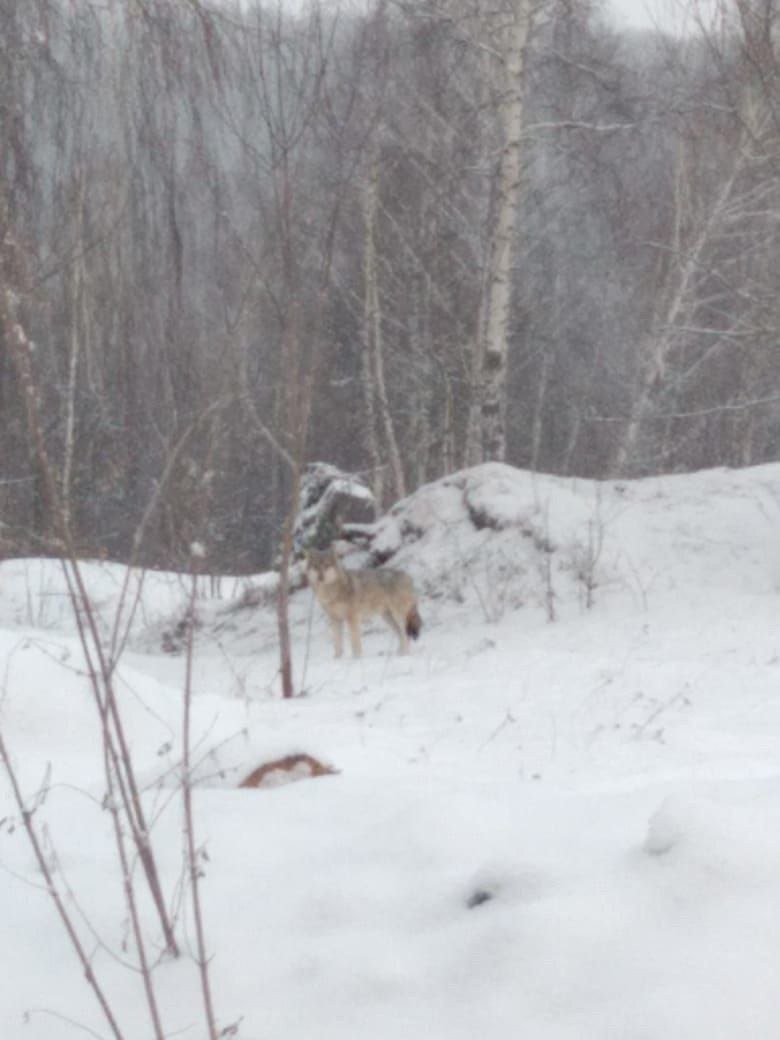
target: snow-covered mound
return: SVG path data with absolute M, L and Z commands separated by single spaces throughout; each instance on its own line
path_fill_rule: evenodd
M 306 588 L 292 596 L 293 675 L 300 697 L 281 701 L 273 576 L 200 583 L 195 612 L 192 720 L 196 823 L 208 948 L 219 1028 L 241 1038 L 302 1036 L 315 1040 L 500 1040 L 517 1034 L 539 1040 L 773 1040 L 777 1037 L 780 891 L 780 538 L 780 465 L 615 483 L 565 480 L 488 464 L 421 488 L 376 524 L 367 550 L 346 558 L 408 568 L 421 590 L 422 637 L 408 657 L 395 656 L 395 637 L 380 622 L 366 627 L 363 658 L 334 660 L 327 623 Z M 127 1037 L 151 1037 L 106 804 L 100 724 L 61 569 L 54 560 L 0 563 L 0 729 L 60 888 Z M 153 968 L 165 1035 L 205 1036 L 182 869 L 180 780 L 186 620 L 191 586 L 187 576 L 129 573 L 120 565 L 94 562 L 82 568 L 105 645 L 124 648 L 113 680 L 152 827 L 152 842 L 186 956 Z M 0 916 L 9 937 L 0 1018 L 0 1038 L 70 1040 L 75 1028 L 108 1035 L 45 891 L 4 776 L 0 774 Z M 282 786 L 239 789 L 238 782 L 271 762 L 299 755 L 334 768 Z M 158 938 L 144 898 L 141 907 L 156 952 Z
M 780 589 L 780 541 L 775 534 L 780 512 L 780 467 L 771 465 L 743 471 L 723 470 L 631 481 L 589 481 L 534 474 L 496 463 L 468 469 L 423 487 L 395 506 L 376 526 L 370 549 L 372 560 L 405 567 L 416 576 L 428 595 L 463 598 L 474 592 L 494 598 L 503 594 L 508 605 L 549 602 L 550 592 L 566 601 L 593 602 L 599 592 L 629 591 L 641 600 L 653 590 L 673 590 L 681 584 L 702 589 L 731 587 L 760 594 Z

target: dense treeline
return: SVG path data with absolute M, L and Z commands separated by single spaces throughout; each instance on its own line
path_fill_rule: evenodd
M 303 12 L 182 0 L 0 0 L 0 233 L 2 241 L 0 537 L 7 552 L 44 550 L 50 504 L 11 341 L 19 314 L 29 336 L 45 444 L 78 546 L 127 560 L 144 519 L 143 561 L 173 567 L 183 563 L 193 538 L 205 543 L 213 569 L 255 569 L 273 556 L 302 463 L 317 457 L 366 473 L 383 502 L 456 468 L 489 457 L 553 473 L 606 477 L 758 462 L 776 457 L 780 390 L 780 76 L 777 0 L 740 0 L 696 38 L 618 37 L 587 0 L 419 0 L 409 5 L 376 0 L 358 12 L 312 7 Z

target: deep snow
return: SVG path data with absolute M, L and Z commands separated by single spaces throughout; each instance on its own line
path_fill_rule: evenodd
M 295 673 L 303 697 L 280 700 L 274 608 L 241 606 L 246 583 L 224 578 L 221 599 L 199 599 L 194 703 L 198 766 L 197 837 L 207 851 L 203 892 L 217 1011 L 222 1027 L 239 1020 L 244 1040 L 423 1040 L 608 1040 L 775 1040 L 780 1013 L 780 639 L 777 622 L 780 587 L 780 465 L 606 484 L 538 476 L 490 464 L 419 490 L 382 521 L 374 548 L 411 572 L 422 592 L 423 635 L 408 658 L 394 657 L 395 637 L 380 625 L 369 627 L 362 660 L 333 660 L 327 627 L 306 589 L 292 596 Z M 149 1037 L 139 978 L 120 961 L 133 959 L 106 811 L 97 725 L 62 576 L 54 561 L 15 560 L 0 565 L 1 726 L 30 798 L 50 769 L 49 794 L 35 816 L 58 872 L 91 924 L 79 923 L 130 1039 Z M 6 953 L 0 1012 L 0 1037 L 52 1040 L 80 1035 L 74 1021 L 107 1035 L 41 883 L 4 780 L 0 782 L 0 910 Z M 184 658 L 170 651 L 189 590 L 186 577 L 148 573 L 120 669 L 119 689 L 171 901 L 178 899 L 182 855 L 178 755 Z M 155 968 L 167 1034 L 203 1038 L 195 970 L 189 957 Z M 297 751 L 310 752 L 340 772 L 268 790 L 238 790 L 238 781 L 265 760 Z M 91 563 L 83 568 L 108 640 L 125 572 L 117 565 Z M 184 912 L 178 931 L 191 944 L 192 921 Z

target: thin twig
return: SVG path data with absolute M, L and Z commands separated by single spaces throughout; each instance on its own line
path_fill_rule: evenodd
M 0 732 L 0 758 L 5 771 L 31 847 L 48 892 L 53 902 L 84 972 L 85 977 L 97 1000 L 113 1036 L 118 1040 L 123 1040 L 123 1034 L 120 1029 L 113 1011 L 103 990 L 95 975 L 91 962 L 79 937 L 74 924 L 57 887 L 33 822 L 33 814 L 27 807 L 21 791 L 16 772 L 10 758 L 4 739 Z
M 210 1040 L 219 1040 L 214 1012 L 209 975 L 209 960 L 207 956 L 199 886 L 200 872 L 196 845 L 192 799 L 192 782 L 190 756 L 192 683 L 194 647 L 195 610 L 197 591 L 197 570 L 193 553 L 192 584 L 189 609 L 183 702 L 182 737 L 182 791 L 184 815 L 184 830 L 191 895 L 191 901 L 196 933 L 196 962 L 199 972 L 207 1026 Z

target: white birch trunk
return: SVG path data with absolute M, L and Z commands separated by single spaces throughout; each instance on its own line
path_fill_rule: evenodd
M 61 489 L 64 525 L 69 530 L 72 516 L 72 507 L 71 496 L 75 449 L 76 403 L 78 376 L 82 337 L 86 331 L 86 324 L 81 320 L 85 312 L 84 296 L 85 265 L 83 255 L 74 260 L 71 276 L 71 321 L 65 423 L 65 439 Z M 82 174 L 79 181 L 78 198 L 78 219 L 80 224 L 84 211 L 84 194 L 85 182 Z
M 382 427 L 387 446 L 394 486 L 394 493 L 396 500 L 405 497 L 406 491 L 404 472 L 389 401 L 385 376 L 381 312 L 378 289 L 378 281 L 376 277 L 373 284 L 372 327 L 374 375 Z
M 366 437 L 371 473 L 370 484 L 376 504 L 382 505 L 384 492 L 384 474 L 380 454 L 377 423 L 374 366 L 372 341 L 374 324 L 372 312 L 375 298 L 374 285 L 376 278 L 376 249 L 375 236 L 376 214 L 378 203 L 378 184 L 375 177 L 379 169 L 372 161 L 365 187 L 363 207 L 364 211 L 364 303 L 361 363 L 361 381 L 364 405 Z
M 512 0 L 510 30 L 506 32 L 502 50 L 502 101 L 499 112 L 502 135 L 502 151 L 499 165 L 496 204 L 482 311 L 479 322 L 475 367 L 477 401 L 471 411 L 467 450 L 471 463 L 488 459 L 503 461 L 506 455 L 506 409 L 509 327 L 512 296 L 512 275 L 517 249 L 516 238 L 519 207 L 522 199 L 522 142 L 525 119 L 525 62 L 527 45 L 532 25 L 531 0 Z
M 402 498 L 406 494 L 404 473 L 387 391 L 384 366 L 383 340 L 377 257 L 375 238 L 379 199 L 379 182 L 380 172 L 378 144 L 373 147 L 366 187 L 364 207 L 365 236 L 364 287 L 364 357 L 362 370 L 369 436 L 369 449 L 379 488 L 373 487 L 376 499 L 381 505 L 381 466 L 379 466 L 378 429 L 381 428 L 387 446 L 395 498 Z
M 532 425 L 531 442 L 530 467 L 533 472 L 538 472 L 541 452 L 544 417 L 544 409 L 551 365 L 549 354 L 546 349 L 542 361 Z

